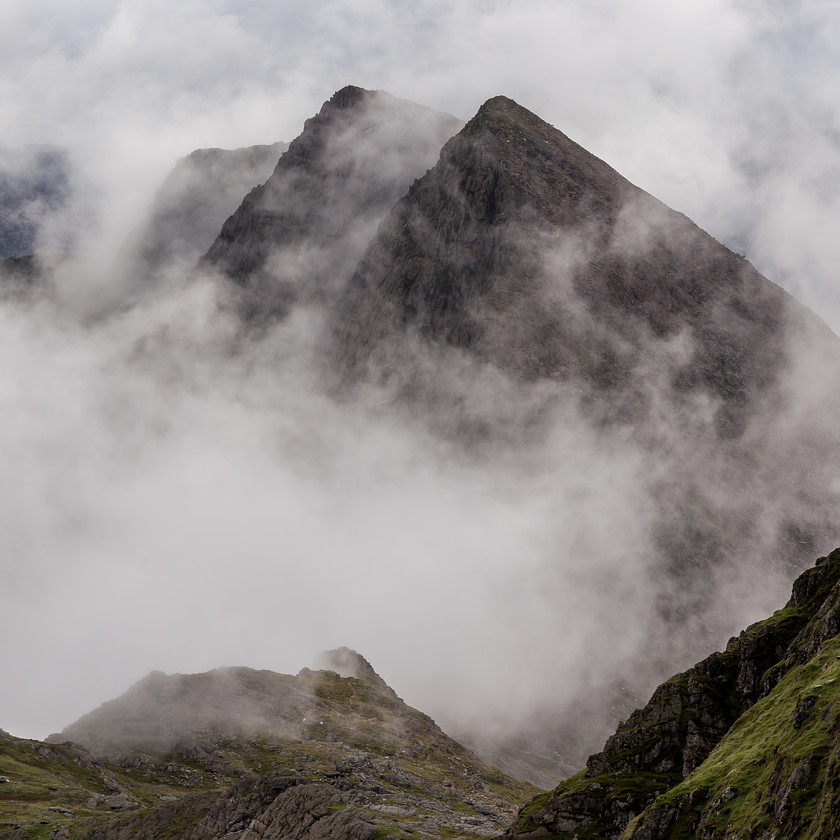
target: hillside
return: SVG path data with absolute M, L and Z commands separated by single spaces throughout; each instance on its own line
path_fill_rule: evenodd
M 0 742 L 0 772 L 6 779 L 0 787 L 0 838 L 52 836 L 109 840 L 149 837 L 195 838 L 237 837 L 248 828 L 265 837 L 329 837 L 365 840 L 386 836 L 492 836 L 499 832 L 534 789 L 504 776 L 445 735 L 430 718 L 404 704 L 359 655 L 344 648 L 330 653 L 325 662 L 357 675 L 342 677 L 334 670 L 303 671 L 296 677 L 236 668 L 195 675 L 148 675 L 121 697 L 102 705 L 46 744 L 3 736 Z
M 600 753 L 590 757 L 585 770 L 534 800 L 522 810 L 506 837 L 602 838 L 632 840 L 676 840 L 730 838 L 835 838 L 837 822 L 836 760 L 840 743 L 840 682 L 840 548 L 798 577 L 786 607 L 731 639 L 724 652 L 714 654 L 658 687 L 648 704 L 621 724 Z

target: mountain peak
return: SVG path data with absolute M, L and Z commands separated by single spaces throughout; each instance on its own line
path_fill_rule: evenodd
M 365 89 L 352 85 L 347 85 L 334 93 L 330 99 L 325 103 L 321 110 L 322 112 L 329 107 L 336 109 L 351 109 L 359 105 L 366 99 L 376 95 L 376 92 Z
M 343 646 L 338 648 L 322 652 L 317 658 L 315 664 L 316 669 L 334 672 L 343 678 L 355 678 L 386 689 L 390 692 L 392 691 L 385 681 L 379 676 L 368 661 L 354 650 Z
M 473 118 L 469 121 L 468 125 L 498 120 L 509 121 L 522 121 L 539 123 L 551 127 L 535 114 L 509 97 L 498 95 L 487 100 L 478 110 Z
M 233 281 L 239 311 L 247 321 L 260 323 L 284 317 L 298 301 L 310 304 L 333 298 L 342 290 L 377 227 L 410 183 L 433 165 L 444 142 L 463 125 L 457 118 L 381 92 L 348 86 L 336 92 L 304 126 L 303 132 L 292 142 L 265 184 L 251 191 L 227 221 L 201 263 Z M 301 273 L 301 254 L 309 254 L 315 271 Z

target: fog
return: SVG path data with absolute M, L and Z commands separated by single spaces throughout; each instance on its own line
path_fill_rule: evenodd
M 72 234 L 76 254 L 58 267 L 55 297 L 2 302 L 0 338 L 0 447 L 7 465 L 0 483 L 4 640 L 0 646 L 0 726 L 16 735 L 42 737 L 117 694 L 149 670 L 192 672 L 223 665 L 245 665 L 295 673 L 325 649 L 345 645 L 358 649 L 399 694 L 449 727 L 506 731 L 545 704 L 577 702 L 644 654 L 661 589 L 653 542 L 661 489 L 685 453 L 669 451 L 672 416 L 663 408 L 660 461 L 627 437 L 595 431 L 568 399 L 537 448 L 469 453 L 376 394 L 337 402 L 320 382 L 318 357 L 324 313 L 302 304 L 282 323 L 245 342 L 235 316 L 217 307 L 218 280 L 206 273 L 124 306 L 133 283 L 124 254 L 175 161 L 195 149 L 290 141 L 333 91 L 350 83 L 391 92 L 469 119 L 484 99 L 501 92 L 519 101 L 751 260 L 837 328 L 840 323 L 831 219 L 837 218 L 836 10 L 826 3 L 691 2 L 672 8 L 653 2 L 489 2 L 404 4 L 382 1 L 271 5 L 258 2 L 38 2 L 0 9 L 0 124 L 9 149 L 45 143 L 65 150 L 72 165 L 70 205 L 44 214 L 40 250 L 55 255 Z M 784 453 L 800 440 L 801 420 L 824 403 L 819 357 L 797 352 L 787 384 L 799 413 L 777 430 L 780 454 L 746 491 L 767 500 L 767 534 L 792 496 L 783 489 Z M 721 638 L 782 604 L 792 576 L 776 568 L 757 588 L 749 574 L 723 580 L 715 630 Z M 448 368 L 477 411 L 526 410 L 545 397 L 456 355 Z M 575 246 L 554 243 L 545 259 L 567 264 Z M 675 338 L 659 361 L 691 353 L 684 336 Z M 641 247 L 629 215 L 622 247 Z M 655 392 L 656 358 L 646 380 Z
M 202 283 L 92 327 L 43 304 L 25 311 L 10 304 L 3 309 L 4 450 L 9 458 L 2 531 L 7 570 L 2 606 L 15 641 L 3 646 L 3 663 L 15 691 L 3 694 L 8 729 L 19 734 L 44 735 L 119 692 L 147 670 L 196 671 L 232 662 L 294 673 L 341 641 L 361 650 L 410 702 L 452 718 L 501 715 L 536 696 L 588 676 L 594 655 L 612 663 L 634 652 L 638 610 L 644 607 L 645 498 L 637 498 L 639 459 L 623 446 L 608 448 L 572 414 L 558 429 L 536 465 L 503 457 L 482 464 L 393 416 L 333 402 L 322 391 L 305 355 L 319 315 L 302 311 L 243 352 L 234 353 L 236 327 L 215 308 L 213 286 Z

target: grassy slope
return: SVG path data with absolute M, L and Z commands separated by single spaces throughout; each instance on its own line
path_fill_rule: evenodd
M 788 673 L 772 692 L 741 717 L 705 762 L 691 776 L 664 794 L 627 829 L 626 837 L 638 837 L 653 815 L 676 809 L 673 823 L 664 835 L 669 838 L 718 837 L 777 837 L 811 839 L 836 837 L 838 751 L 840 735 L 840 639 L 834 638 L 824 645 L 820 653 Z

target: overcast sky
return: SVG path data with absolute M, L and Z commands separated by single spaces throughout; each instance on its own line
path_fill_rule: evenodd
M 90 215 L 90 238 L 116 250 L 177 158 L 201 146 L 231 147 L 293 139 L 331 93 L 349 83 L 383 90 L 467 118 L 490 96 L 505 94 L 527 107 L 747 257 L 840 331 L 839 237 L 840 199 L 840 8 L 831 0 L 462 0 L 351 0 L 292 2 L 253 0 L 8 0 L 0 5 L 0 135 L 4 144 L 48 143 L 70 148 Z M 50 467 L 33 478 L 23 454 L 20 469 L 32 478 L 5 515 L 21 521 L 48 498 L 63 497 L 59 519 L 43 510 L 43 546 L 7 544 L 3 564 L 36 557 L 7 580 L 21 618 L 43 596 L 55 622 L 26 624 L 27 648 L 7 625 L 0 652 L 13 681 L 3 681 L 0 726 L 22 735 L 46 735 L 151 668 L 178 670 L 239 661 L 246 646 L 258 652 L 249 664 L 292 669 L 309 663 L 271 654 L 307 615 L 291 592 L 290 617 L 277 637 L 266 619 L 247 621 L 248 610 L 230 609 L 238 637 L 220 601 L 240 602 L 254 595 L 232 568 L 199 584 L 201 609 L 184 610 L 182 589 L 162 594 L 168 574 L 199 575 L 190 533 L 236 499 L 265 520 L 265 546 L 328 511 L 338 524 L 313 553 L 323 558 L 349 544 L 388 571 L 389 545 L 376 543 L 365 523 L 382 515 L 383 495 L 356 496 L 357 516 L 348 515 L 338 490 L 306 496 L 306 484 L 264 466 L 251 436 L 223 438 L 231 427 L 259 433 L 265 418 L 233 416 L 262 394 L 257 388 L 231 406 L 226 381 L 211 395 L 218 412 L 210 419 L 180 396 L 176 424 L 203 420 L 195 434 L 179 434 L 180 446 L 144 462 L 144 472 L 122 482 L 122 455 L 114 459 L 88 423 L 86 399 L 99 405 L 104 361 L 72 330 L 46 345 L 34 322 L 21 323 L 4 313 L 6 387 L 23 399 L 30 393 L 26 376 L 15 381 L 15 354 L 24 352 L 49 371 L 49 411 L 67 410 L 43 435 L 25 411 L 17 435 Z M 422 475 L 405 496 L 387 494 L 394 522 L 411 523 L 415 556 L 441 558 L 436 580 L 447 578 L 447 556 L 424 524 L 459 512 L 457 526 L 441 531 L 467 555 L 473 540 L 486 540 L 487 509 L 499 505 L 490 534 L 500 559 L 530 540 L 551 540 L 555 535 L 534 530 L 532 513 L 554 497 L 539 493 L 513 508 L 500 502 L 496 491 L 453 468 L 422 498 L 435 500 L 419 520 L 409 493 L 423 493 Z M 99 665 L 92 651 L 102 648 L 103 662 L 119 662 L 122 634 L 102 638 L 102 622 L 117 624 L 128 618 L 127 638 L 149 640 L 146 650 L 67 706 L 55 703 L 43 670 L 54 669 L 58 684 L 81 672 L 83 649 L 90 677 Z M 143 534 L 134 512 L 160 504 L 163 491 L 175 501 L 196 498 L 195 504 L 130 546 L 131 564 L 107 566 L 126 534 Z M 385 467 L 380 454 L 364 462 L 364 480 L 402 483 L 400 470 L 415 457 L 396 436 Z M 162 655 L 171 625 L 156 627 L 155 614 L 183 609 L 183 645 L 205 646 L 193 659 Z M 272 562 L 268 547 L 245 562 L 264 616 L 277 608 L 277 590 L 260 590 L 258 572 Z M 313 634 L 311 645 L 355 643 L 339 632 L 353 614 L 353 603 Z M 92 499 L 112 499 L 107 529 L 79 540 Z M 229 557 L 237 551 L 232 534 L 201 537 L 201 550 Z M 509 593 L 506 567 L 491 556 L 483 587 Z M 533 668 L 518 639 L 494 641 L 510 663 Z M 61 433 L 80 436 L 66 463 L 50 459 Z M 622 510 L 603 540 L 616 538 L 645 512 Z M 476 594 L 475 621 L 469 620 L 470 601 L 449 605 L 468 614 L 465 626 L 484 627 L 486 604 Z M 148 600 L 149 612 L 123 616 L 119 593 Z M 167 567 L 165 538 L 183 542 L 182 568 Z M 288 501 L 282 524 L 260 506 L 265 497 Z M 67 567 L 37 563 L 60 545 L 66 539 Z M 124 400 L 139 402 L 143 384 L 113 382 Z M 398 583 L 423 593 L 437 588 L 432 576 Z M 392 604 L 386 612 L 396 626 L 419 618 Z M 558 628 L 558 617 L 531 617 L 537 631 Z M 425 628 L 443 650 L 451 626 Z M 199 487 L 222 486 L 223 494 L 201 501 Z M 340 487 L 346 465 L 337 464 L 329 487 Z M 629 456 L 621 474 L 630 483 L 635 464 Z M 306 404 L 303 415 L 321 416 L 324 406 Z M 471 502 L 459 508 L 449 503 L 450 495 Z M 294 586 L 307 587 L 300 570 Z

